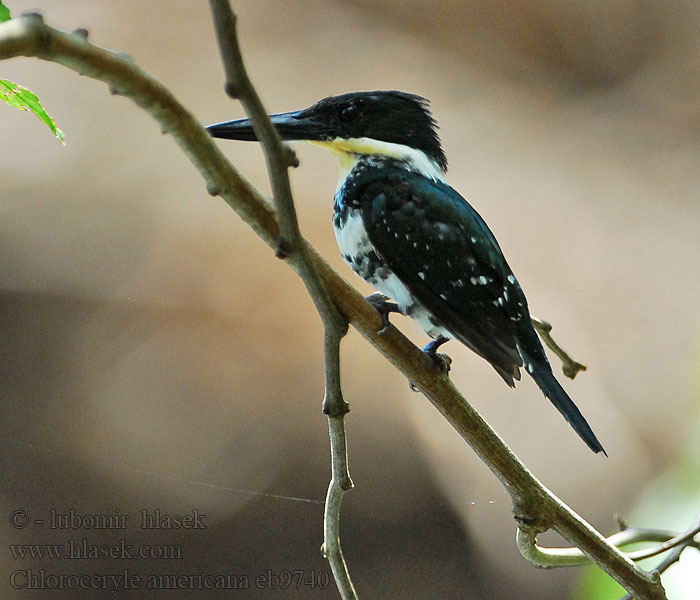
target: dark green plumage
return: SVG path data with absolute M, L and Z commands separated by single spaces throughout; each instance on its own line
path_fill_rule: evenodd
M 523 366 L 550 400 L 594 452 L 605 451 L 581 413 L 555 378 L 532 323 L 526 299 L 493 234 L 475 209 L 451 187 L 442 182 L 390 165 L 390 161 L 380 161 L 372 166 L 360 166 L 347 180 L 336 198 L 336 214 L 359 212 L 370 246 L 365 251 L 358 246 L 358 254 L 371 251 L 372 259 L 366 270 L 375 287 L 396 297 L 400 292 L 382 289 L 389 272 L 396 276 L 409 292 L 412 300 L 402 308 L 421 323 L 420 310 L 427 310 L 429 323 L 423 326 L 433 336 L 455 337 L 490 363 L 508 385 L 513 388 Z M 351 263 L 364 264 L 355 254 Z
M 436 317 L 439 324 L 491 363 L 511 387 L 518 378 L 522 361 L 517 349 L 516 322 L 528 317 L 526 301 L 493 235 L 480 217 L 466 201 L 447 185 L 398 169 L 371 169 L 357 183 L 358 202 L 370 242 L 380 256 L 423 306 Z M 353 186 L 349 186 L 346 196 L 352 203 Z

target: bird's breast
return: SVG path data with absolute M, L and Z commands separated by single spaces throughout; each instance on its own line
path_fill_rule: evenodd
M 370 241 L 359 210 L 343 207 L 339 213 L 337 209 L 334 219 L 334 229 L 337 242 L 344 259 L 353 269 L 359 275 L 366 281 L 376 287 L 378 281 L 386 279 L 391 272 L 378 255 Z
M 336 210 L 334 216 L 334 229 L 338 245 L 345 260 L 358 275 L 380 292 L 396 302 L 402 313 L 417 321 L 424 331 L 433 337 L 440 335 L 451 338 L 452 334 L 440 326 L 438 322 L 416 299 L 404 283 L 399 279 L 376 251 L 369 239 L 359 209 L 353 209 L 336 202 Z

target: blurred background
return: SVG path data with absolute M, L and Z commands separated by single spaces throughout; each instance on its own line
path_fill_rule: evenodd
M 322 504 L 330 475 L 326 419 L 322 415 L 322 329 L 300 281 L 220 199 L 209 197 L 198 174 L 172 140 L 127 98 L 112 96 L 104 85 L 52 64 L 29 58 L 2 62 L 0 75 L 34 90 L 66 135 L 65 149 L 34 116 L 0 105 L 2 132 L 0 226 L 0 563 L 2 598 L 44 598 L 46 591 L 14 590 L 7 574 L 28 568 L 48 574 L 111 574 L 232 575 L 241 578 L 299 570 L 323 583 Z M 556 339 L 589 369 L 574 381 L 563 381 L 608 451 L 609 459 L 593 456 L 529 380 L 510 391 L 486 363 L 455 343 L 448 345 L 454 382 L 539 478 L 602 532 L 612 533 L 615 513 L 630 515 L 647 485 L 683 462 L 697 429 L 700 268 L 700 15 L 694 2 L 547 0 L 500 1 L 336 0 L 234 1 L 247 68 L 271 113 L 302 108 L 331 93 L 397 88 L 430 97 L 450 164 L 449 181 L 478 209 L 492 228 L 529 298 L 532 313 L 554 323 Z M 343 383 L 352 411 L 347 420 L 351 472 L 357 487 L 343 501 L 343 545 L 358 591 L 363 598 L 560 599 L 575 595 L 581 570 L 537 571 L 518 554 L 509 498 L 485 466 L 419 394 L 352 330 L 343 343 Z M 69 30 L 85 26 L 93 43 L 128 54 L 165 85 L 205 124 L 243 116 L 242 108 L 224 95 L 222 70 L 207 4 L 127 0 L 6 0 L 14 15 L 39 10 L 50 24 Z M 332 157 L 311 146 L 298 146 L 301 167 L 292 174 L 303 233 L 363 293 L 371 291 L 341 262 L 329 220 L 338 171 Z M 175 544 L 182 550 L 179 560 L 19 560 L 7 551 L 8 544 L 65 543 L 72 539 L 92 544 Z M 64 514 L 131 516 L 127 530 L 52 529 L 33 521 L 48 518 L 52 509 Z M 255 144 L 222 142 L 222 148 L 250 181 L 269 195 L 263 156 Z M 323 589 L 308 580 L 298 588 L 206 592 L 212 597 L 335 598 L 334 583 Z M 143 509 L 164 514 L 206 514 L 206 530 L 145 530 L 138 527 Z M 426 339 L 409 320 L 396 317 L 393 322 L 422 346 Z M 150 591 L 149 598 L 190 598 L 202 591 Z M 16 510 L 27 511 L 29 526 L 13 529 L 7 517 Z M 73 590 L 54 590 L 52 598 L 75 598 Z M 685 528 L 698 502 L 674 527 Z M 138 590 L 120 593 L 124 597 L 144 597 Z M 662 525 L 652 516 L 640 526 Z M 563 543 L 550 533 L 542 541 Z

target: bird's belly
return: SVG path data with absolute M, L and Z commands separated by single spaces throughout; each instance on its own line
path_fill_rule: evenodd
M 403 314 L 409 316 L 417 322 L 427 334 L 434 338 L 440 335 L 452 339 L 452 334 L 441 326 L 428 310 L 423 307 L 406 286 L 391 270 L 377 254 L 369 239 L 358 210 L 350 210 L 345 221 L 342 225 L 335 228 L 336 239 L 344 259 L 356 273 L 381 293 L 394 300 Z
M 389 276 L 385 280 L 380 280 L 376 283 L 368 282 L 382 293 L 387 296 L 394 299 L 402 313 L 417 322 L 420 327 L 430 336 L 434 338 L 441 336 L 449 339 L 454 337 L 449 331 L 440 325 L 438 321 L 410 292 L 400 279 L 394 274 L 390 272 Z

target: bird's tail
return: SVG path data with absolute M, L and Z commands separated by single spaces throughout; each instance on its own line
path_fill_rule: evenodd
M 521 347 L 519 348 L 523 359 L 525 368 L 540 388 L 543 393 L 564 417 L 589 448 L 597 453 L 607 454 L 586 420 L 582 414 L 552 373 L 551 367 L 538 341 L 539 351 L 529 351 Z

